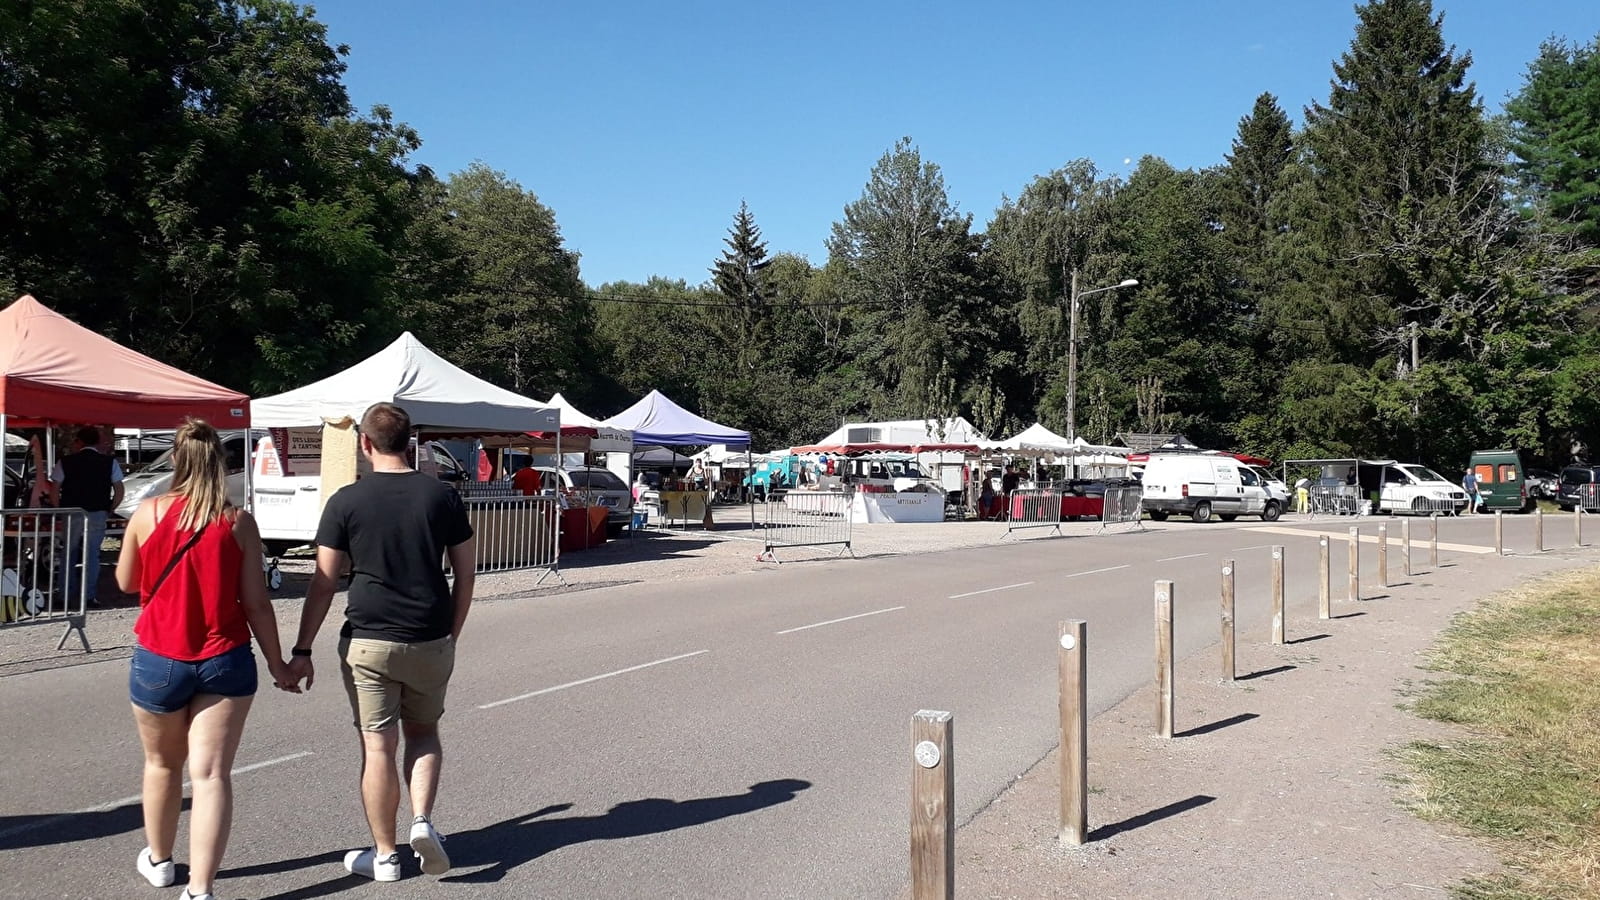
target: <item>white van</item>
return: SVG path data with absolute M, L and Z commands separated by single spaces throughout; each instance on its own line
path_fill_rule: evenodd
M 314 542 L 323 507 L 321 466 L 321 428 L 277 429 L 279 439 L 288 441 L 285 448 L 275 448 L 269 435 L 258 431 L 253 461 L 255 473 L 252 479 L 252 513 L 256 518 L 267 556 L 276 559 L 292 548 Z M 417 468 L 448 481 L 461 481 L 466 477 L 463 468 L 442 444 L 434 440 L 418 447 Z M 370 462 L 358 452 L 357 457 L 358 478 L 370 472 Z
M 1145 466 L 1143 477 L 1143 508 L 1153 520 L 1162 521 L 1174 513 L 1187 514 L 1196 522 L 1209 522 L 1214 516 L 1230 522 L 1241 515 L 1258 515 L 1265 521 L 1276 521 L 1284 510 L 1284 502 L 1255 469 L 1232 458 L 1198 454 L 1152 454 Z

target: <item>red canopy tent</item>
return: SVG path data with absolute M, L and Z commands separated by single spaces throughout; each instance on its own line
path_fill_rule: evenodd
M 25 295 L 0 312 L 0 430 L 8 424 L 98 423 L 144 428 L 174 428 L 187 416 L 202 417 L 220 428 L 237 428 L 249 425 L 249 396 L 214 384 L 135 352 L 75 323 Z

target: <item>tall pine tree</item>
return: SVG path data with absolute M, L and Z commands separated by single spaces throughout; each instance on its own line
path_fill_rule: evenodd
M 1465 80 L 1472 59 L 1444 43 L 1441 18 L 1434 15 L 1431 0 L 1373 0 L 1357 9 L 1359 23 L 1350 49 L 1336 62 L 1329 100 L 1309 107 L 1304 139 L 1310 153 L 1313 189 L 1309 194 L 1308 224 L 1325 248 L 1330 270 L 1324 280 L 1331 325 L 1348 359 L 1368 364 L 1386 356 L 1397 359 L 1408 345 L 1410 322 L 1458 331 L 1465 323 L 1444 321 L 1465 274 L 1458 265 L 1480 239 L 1480 221 L 1500 203 L 1498 172 L 1486 152 L 1486 125 L 1475 87 Z
M 1530 199 L 1557 229 L 1571 232 L 1589 246 L 1600 246 L 1600 36 L 1589 46 L 1580 46 L 1552 40 L 1542 45 L 1539 57 L 1531 64 L 1522 90 L 1506 104 L 1506 113 L 1513 127 L 1511 149 L 1515 157 L 1513 167 Z

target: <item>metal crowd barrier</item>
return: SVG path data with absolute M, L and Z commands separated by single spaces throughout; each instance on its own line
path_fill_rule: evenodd
M 1143 490 L 1142 485 L 1131 484 L 1129 485 L 1108 485 L 1104 494 L 1101 521 L 1101 531 L 1111 526 L 1121 524 L 1134 524 L 1137 530 L 1143 530 L 1143 513 L 1142 506 Z
M 457 485 L 459 491 L 464 498 L 499 497 L 512 497 L 524 495 L 513 484 L 502 481 L 496 482 L 463 482 Z
M 1585 513 L 1595 513 L 1600 512 L 1600 483 L 1588 483 L 1579 486 L 1578 496 L 1580 500 L 1576 508 Z
M 853 489 L 842 491 L 792 491 L 785 495 L 782 501 L 763 504 L 765 508 L 762 532 L 764 547 L 762 557 L 778 563 L 777 550 L 807 547 L 839 546 L 841 555 L 847 553 L 853 557 L 851 507 L 855 494 Z
M 560 581 L 559 559 L 560 505 L 555 497 L 514 495 L 502 497 L 462 497 L 476 540 L 476 572 L 481 573 L 539 569 L 547 570 L 538 583 L 553 574 Z
M 98 578 L 99 572 L 83 573 L 89 542 L 86 513 L 79 509 L 28 509 L 7 511 L 0 515 L 0 534 L 0 628 L 37 624 L 62 623 L 66 627 L 56 649 L 63 649 L 69 637 L 76 632 L 85 651 L 91 649 L 85 631 L 89 578 Z
M 1061 535 L 1063 493 L 1060 489 L 1048 488 L 1014 489 L 1006 501 L 1007 536 L 1016 531 L 1044 527 L 1051 528 L 1056 535 Z
M 1320 515 L 1349 516 L 1359 515 L 1363 501 L 1356 487 L 1347 485 L 1318 485 L 1307 488 L 1310 506 L 1309 513 L 1313 518 Z

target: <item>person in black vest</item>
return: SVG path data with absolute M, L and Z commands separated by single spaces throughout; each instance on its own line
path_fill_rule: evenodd
M 115 457 L 99 451 L 101 436 L 98 428 L 86 427 L 78 430 L 72 453 L 58 461 L 51 473 L 51 491 L 56 507 L 83 509 L 87 514 L 87 541 L 82 534 L 69 534 L 69 549 L 65 579 L 66 597 L 77 597 L 80 572 L 85 576 L 87 603 L 98 606 L 97 597 L 101 549 L 105 537 L 109 512 L 122 503 L 124 490 L 122 470 Z

